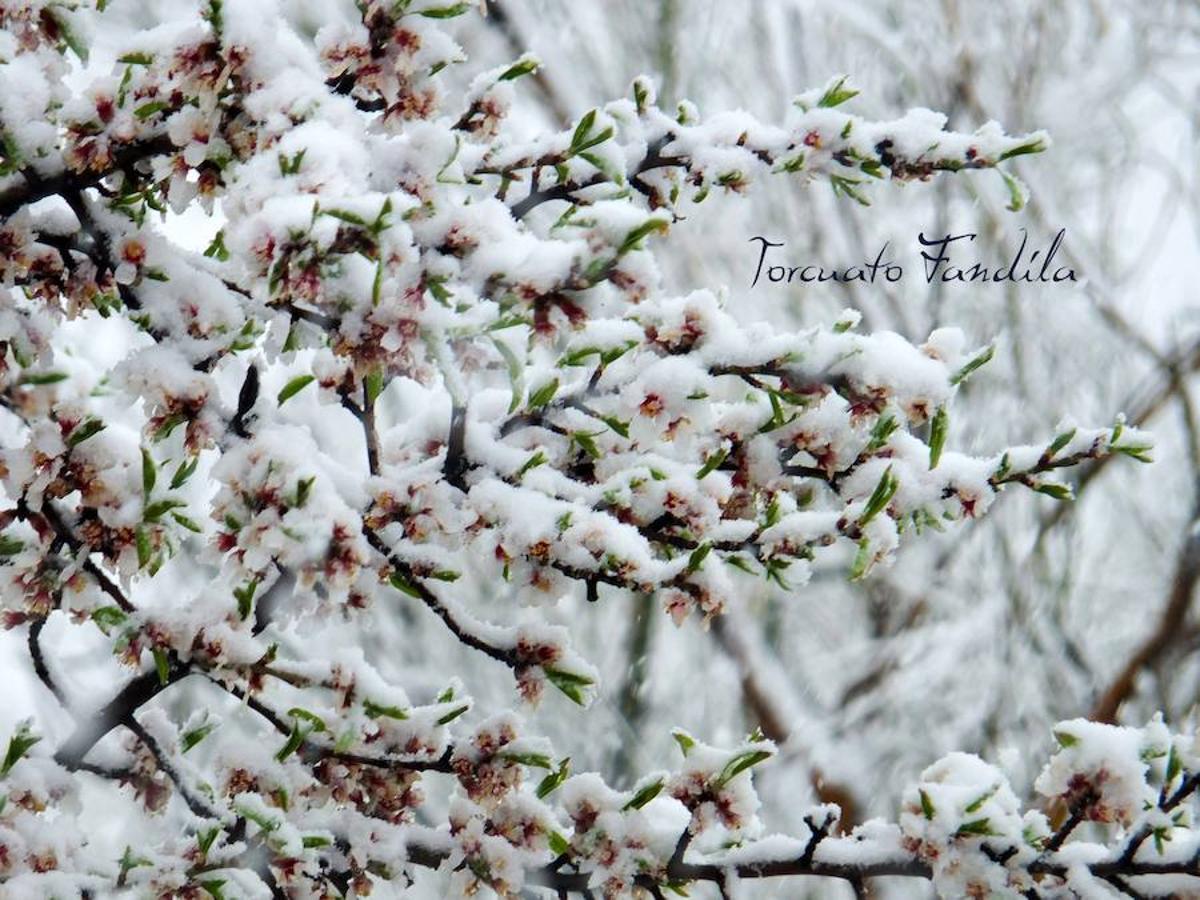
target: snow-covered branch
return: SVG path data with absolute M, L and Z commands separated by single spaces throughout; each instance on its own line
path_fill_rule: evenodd
M 52 750 L 42 722 L 16 731 L 0 773 L 0 882 L 9 890 L 68 896 L 335 896 L 408 883 L 432 867 L 455 892 L 658 895 L 704 881 L 731 895 L 740 879 L 817 875 L 854 883 L 887 873 L 931 880 L 945 896 L 988 891 L 1047 897 L 1096 877 L 1116 885 L 1197 873 L 1190 818 L 1195 766 L 1189 742 L 1155 723 L 1139 731 L 1066 723 L 1038 789 L 1071 812 L 1057 834 L 1040 812 L 1023 812 L 1000 770 L 958 753 L 928 769 L 894 825 L 872 822 L 839 836 L 835 807 L 813 809 L 799 837 L 764 837 L 750 771 L 775 753 L 759 733 L 727 751 L 676 733 L 683 760 L 621 792 L 571 766 L 523 722 L 549 686 L 584 707 L 600 692 L 598 671 L 545 609 L 630 591 L 652 596 L 681 626 L 694 611 L 703 626 L 763 582 L 808 601 L 804 586 L 818 560 L 865 579 L 910 537 L 982 515 L 1009 484 L 1068 500 L 1057 470 L 1116 455 L 1148 459 L 1150 436 L 1127 425 L 1047 427 L 1045 442 L 974 455 L 947 446 L 959 386 L 992 357 L 947 327 L 917 345 L 891 332 L 859 333 L 857 313 L 794 334 L 736 320 L 723 293 L 664 294 L 651 246 L 714 192 L 743 193 L 766 177 L 827 180 L 845 198 L 867 204 L 867 185 L 999 167 L 1016 208 L 1024 193 L 1004 162 L 1047 147 L 1045 134 L 1007 136 L 994 122 L 963 135 L 927 109 L 879 123 L 842 111 L 856 93 L 843 78 L 798 98 L 777 126 L 737 112 L 703 119 L 691 104 L 660 110 L 648 79 L 559 132 L 530 136 L 507 118 L 517 91 L 540 67 L 529 55 L 482 72 L 463 90 L 442 71 L 464 61 L 447 25 L 475 4 L 365 0 L 355 16 L 328 2 L 314 29 L 303 4 L 206 2 L 139 30 L 108 5 L 30 0 L 0 7 L 0 411 L 21 439 L 0 451 L 0 609 L 6 629 L 26 629 L 30 668 L 75 728 Z M 430 618 L 448 639 L 515 678 L 514 709 L 475 704 L 464 672 L 433 649 L 427 678 L 383 640 L 401 616 Z M 85 833 L 95 788 L 129 810 L 123 855 Z M 67 648 L 119 660 L 98 703 L 63 673 Z M 72 356 L 63 342 L 80 328 L 95 329 L 113 352 Z M 1121 826 L 1095 845 L 1074 837 L 1085 820 Z M 195 211 L 208 225 L 201 254 L 182 245 Z

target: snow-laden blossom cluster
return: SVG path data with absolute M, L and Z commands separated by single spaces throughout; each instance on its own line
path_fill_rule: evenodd
M 823 875 L 853 881 L 889 873 L 931 878 L 944 895 L 1064 896 L 1088 881 L 1189 872 L 1192 743 L 1156 724 L 1135 733 L 1067 722 L 1038 789 L 1066 810 L 1068 828 L 1020 805 L 1000 771 L 972 757 L 951 755 L 927 771 L 895 826 L 872 822 L 838 838 L 836 807 L 814 809 L 800 838 L 766 837 L 751 772 L 775 751 L 759 734 L 722 749 L 677 731 L 680 759 L 619 792 L 529 731 L 521 711 L 552 690 L 585 707 L 602 687 L 567 627 L 536 615 L 576 594 L 598 602 L 617 590 L 650 594 L 681 627 L 708 627 L 754 578 L 799 596 L 818 555 L 862 579 L 917 533 L 978 517 L 1013 483 L 1066 500 L 1057 471 L 1113 453 L 1145 460 L 1152 441 L 1134 428 L 1060 425 L 1042 443 L 971 456 L 946 446 L 957 388 L 991 357 L 947 327 L 917 346 L 892 333 L 860 334 L 852 310 L 826 327 L 790 334 L 734 320 L 721 293 L 662 294 L 651 245 L 714 192 L 740 193 L 767 179 L 827 180 L 839 194 L 866 204 L 869 184 L 993 167 L 1048 146 L 1045 134 L 1007 136 L 994 122 L 962 135 L 926 109 L 884 123 L 842 111 L 855 92 L 843 78 L 799 98 L 777 126 L 738 112 L 703 118 L 691 104 L 663 111 L 648 80 L 561 130 L 528 138 L 506 118 L 537 60 L 529 55 L 480 72 L 461 90 L 442 71 L 464 60 L 447 24 L 476 5 L 433 0 L 176 4 L 153 28 L 125 30 L 115 4 L 30 0 L 0 6 L 0 408 L 21 438 L 0 450 L 0 614 L 7 629 L 25 629 L 33 672 L 76 726 L 54 749 L 37 722 L 15 732 L 0 770 L 0 880 L 7 896 L 330 897 L 404 890 L 428 868 L 451 895 L 594 892 L 611 898 L 777 875 Z M 514 709 L 479 709 L 459 677 L 402 686 L 386 651 L 333 641 L 334 627 L 406 603 L 512 674 Z M 96 649 L 119 662 L 103 702 L 83 704 L 61 674 L 63 645 Z M 137 809 L 115 849 L 83 827 L 101 795 Z M 209 224 L 203 254 L 184 249 L 162 225 L 196 209 Z M 64 351 L 63 334 L 101 333 L 116 359 L 81 360 Z M 503 583 L 530 609 L 480 612 L 467 597 Z M 1082 820 L 1104 824 L 1122 844 L 1064 842 Z M 1023 188 L 1001 169 L 1016 207 Z

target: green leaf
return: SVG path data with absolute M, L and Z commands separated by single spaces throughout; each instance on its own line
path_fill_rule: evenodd
M 422 599 L 422 593 L 415 585 L 407 580 L 398 573 L 394 572 L 389 579 L 390 584 L 395 588 L 410 596 L 418 599 Z
M 210 258 L 215 258 L 222 262 L 226 261 L 230 258 L 230 254 L 224 243 L 224 230 L 220 229 L 216 234 L 204 252 L 204 256 Z
M 859 91 L 846 86 L 847 76 L 842 76 L 829 86 L 818 101 L 818 106 L 831 108 L 839 105 L 858 95 Z
M 157 467 L 152 457 L 146 448 L 141 448 L 142 468 L 142 484 L 144 497 L 148 498 L 152 492 L 156 482 L 157 474 Z
M 139 569 L 145 568 L 150 562 L 152 551 L 149 538 L 143 526 L 139 524 L 135 530 L 135 540 Z
M 286 401 L 295 395 L 309 384 L 316 380 L 314 375 L 310 374 L 304 374 L 291 379 L 280 391 L 277 399 L 278 405 L 282 406 Z
M 892 467 L 889 465 L 881 477 L 868 501 L 864 510 L 857 523 L 860 528 L 864 527 L 877 515 L 885 509 L 898 489 L 899 485 L 898 479 L 892 475 Z
M 707 456 L 703 465 L 697 472 L 695 476 L 696 480 L 701 480 L 718 468 L 725 460 L 729 453 L 728 448 L 722 448 L 712 454 Z
M 568 155 L 574 155 L 579 149 L 583 147 L 587 137 L 595 121 L 597 111 L 593 109 L 587 112 L 580 120 L 575 129 L 571 139 Z
M 174 414 L 165 419 L 158 427 L 151 438 L 155 441 L 165 440 L 174 430 L 174 429 L 187 420 L 185 416 L 181 414 Z
M 166 652 L 160 648 L 155 647 L 152 651 L 152 653 L 159 682 L 162 687 L 168 685 L 170 674 L 170 663 Z
M 1055 437 L 1045 452 L 1045 456 L 1047 460 L 1052 459 L 1065 447 L 1069 444 L 1076 434 L 1076 429 L 1072 428 L 1067 431 Z
M 587 432 L 580 431 L 571 433 L 571 441 L 576 444 L 592 459 L 599 459 L 602 455 L 600 450 L 594 439 L 594 435 Z
M 67 446 L 72 449 L 105 429 L 105 424 L 98 419 L 93 418 L 87 420 L 75 428 L 71 433 L 67 440 Z
M 696 738 L 692 737 L 689 733 L 682 730 L 682 728 L 678 728 L 670 733 L 674 740 L 679 746 L 679 750 L 682 751 L 684 756 L 688 755 L 691 750 L 696 744 Z
M 556 770 L 545 776 L 539 783 L 536 790 L 536 796 L 540 799 L 544 799 L 559 787 L 567 779 L 570 769 L 570 757 L 562 759 Z
M 88 48 L 79 38 L 73 29 L 70 18 L 61 11 L 54 10 L 52 6 L 48 6 L 44 12 L 50 15 L 56 23 L 63 42 L 82 62 L 87 63 L 89 57 Z
M 948 415 L 945 405 L 938 407 L 931 424 L 929 448 L 929 470 L 936 468 L 940 460 L 948 434 Z
M 383 367 L 379 367 L 371 370 L 364 378 L 364 389 L 368 404 L 373 405 L 385 388 Z
M 1061 501 L 1068 501 L 1074 499 L 1073 491 L 1070 486 L 1055 482 L 1042 482 L 1032 485 L 1034 491 L 1050 496 L 1055 499 Z
M 995 834 L 990 827 L 989 818 L 984 818 L 965 823 L 959 827 L 955 834 L 956 837 L 965 836 L 989 836 Z
M 629 423 L 612 416 L 601 415 L 599 418 L 613 431 L 623 438 L 629 439 Z
M 1182 763 L 1174 745 L 1172 745 L 1168 758 L 1165 775 L 1165 783 L 1168 785 L 1172 783 L 1182 770 Z
M 61 382 L 65 380 L 69 377 L 66 373 L 50 371 L 52 372 L 23 373 L 21 377 L 18 381 L 18 385 L 22 385 L 43 386 Z
M 24 722 L 19 725 L 9 741 L 4 759 L 0 766 L 0 777 L 6 776 L 11 770 L 27 753 L 30 749 L 40 741 L 41 737 L 33 734 L 29 723 Z
M 763 750 L 754 750 L 741 753 L 733 757 L 723 768 L 716 780 L 715 787 L 719 790 L 740 773 L 768 759 L 773 755 L 773 751 Z
M 305 506 L 311 494 L 312 487 L 315 483 L 316 475 L 306 478 L 298 479 L 294 508 L 301 508 Z
M 214 827 L 197 834 L 197 847 L 202 855 L 207 855 L 221 831 L 220 827 Z
M 302 708 L 294 707 L 288 710 L 288 715 L 296 720 L 302 720 L 308 723 L 311 727 L 311 731 L 322 732 L 327 730 L 326 724 L 322 718 L 315 714 Z
M 547 462 L 547 458 L 542 450 L 540 449 L 533 454 L 529 458 L 516 473 L 515 478 L 519 480 L 529 471 Z
M 1153 459 L 1150 453 L 1153 449 L 1153 445 L 1127 445 L 1123 446 L 1109 447 L 1114 452 L 1126 455 L 1142 463 L 1151 463 Z
M 151 522 L 158 522 L 162 516 L 174 509 L 187 506 L 185 502 L 177 499 L 163 499 L 150 504 L 146 506 L 143 515 L 144 521 Z
M 120 63 L 128 65 L 137 65 L 148 66 L 154 63 L 154 58 L 152 54 L 140 52 L 131 52 L 120 56 L 117 61 Z
M 464 714 L 469 710 L 469 705 L 464 704 L 456 708 L 445 714 L 436 721 L 437 726 L 448 724 Z
M 111 629 L 119 626 L 126 621 L 127 617 L 126 613 L 114 604 L 97 608 L 93 610 L 90 617 L 106 636 Z
M 638 810 L 645 806 L 659 794 L 663 788 L 664 784 L 663 780 L 659 778 L 640 788 L 636 791 L 632 799 L 622 807 L 622 811 L 634 810 Z
M 924 789 L 919 789 L 919 794 L 922 812 L 924 816 L 927 820 L 932 820 L 936 814 L 936 810 L 930 797 Z
M 1055 730 L 1053 733 L 1055 738 L 1061 747 L 1065 749 L 1075 746 L 1079 743 L 1079 739 L 1075 736 L 1066 732 Z
M 987 363 L 993 358 L 995 350 L 995 345 L 990 345 L 974 357 L 955 373 L 950 379 L 950 385 L 959 385 L 976 370 Z
M 689 573 L 699 570 L 707 556 L 712 551 L 712 544 L 707 542 L 701 544 L 690 554 L 687 569 Z
M 537 57 L 527 54 L 520 59 L 503 72 L 498 79 L 500 82 L 511 81 L 536 72 L 540 65 L 540 61 Z
M 0 557 L 12 556 L 20 552 L 24 548 L 24 543 L 19 540 L 0 533 Z
M 554 397 L 559 387 L 559 380 L 555 378 L 550 381 L 542 385 L 531 393 L 527 402 L 527 407 L 532 410 L 539 409 L 546 406 Z
M 172 512 L 171 516 L 181 527 L 198 534 L 203 532 L 201 526 L 193 520 L 176 512 Z
M 364 707 L 367 717 L 373 719 L 383 717 L 399 720 L 407 720 L 409 716 L 406 710 L 395 706 L 379 705 L 368 699 L 364 701 Z
M 206 737 L 214 731 L 217 726 L 215 722 L 208 722 L 194 729 L 184 732 L 181 736 L 181 752 L 186 753 L 203 741 Z
M 1005 152 L 1001 153 L 997 159 L 998 162 L 1022 155 L 1033 154 L 1044 152 L 1046 147 L 1041 137 L 1037 137 Z
M 858 548 L 849 573 L 849 581 L 856 581 L 862 578 L 866 573 L 870 565 L 872 557 L 868 539 L 863 538 L 858 541 Z
M 505 752 L 501 751 L 498 755 L 500 758 L 531 767 L 552 770 L 554 767 L 550 758 L 544 754 L 537 753 Z
M 964 808 L 964 813 L 974 813 L 979 811 L 983 806 L 999 789 L 1000 785 L 996 784 L 973 801 Z
M 849 178 L 834 174 L 829 175 L 835 196 L 840 195 L 849 197 L 858 203 L 863 206 L 870 206 L 870 202 L 855 186 L 861 183 L 860 180 Z
M 874 453 L 886 445 L 892 435 L 899 427 L 899 423 L 892 413 L 888 412 L 877 419 L 873 427 L 871 435 L 865 451 L 867 453 Z
M 643 240 L 652 233 L 665 234 L 669 229 L 669 224 L 664 218 L 651 218 L 629 231 L 617 251 L 618 257 L 639 248 Z
M 1009 202 L 1006 207 L 1009 211 L 1016 212 L 1020 211 L 1026 205 L 1026 193 L 1022 184 L 1018 179 L 1006 171 L 1002 169 L 997 171 L 999 171 L 1009 194 Z
M 120 870 L 123 875 L 135 868 L 154 865 L 150 860 L 133 855 L 132 848 L 127 845 L 119 862 Z
M 563 835 L 556 831 L 550 831 L 548 837 L 549 847 L 556 856 L 561 856 L 569 852 L 570 848 L 569 842 Z
M 152 101 L 139 106 L 134 111 L 134 116 L 140 120 L 144 120 L 168 108 L 169 104 L 163 101 Z
M 584 689 L 593 684 L 593 680 L 585 676 L 549 667 L 543 667 L 543 671 L 549 681 L 572 701 L 581 706 L 585 705 L 585 693 Z
M 524 392 L 523 376 L 524 366 L 510 347 L 504 341 L 493 337 L 492 342 L 506 363 L 510 383 L 511 397 L 508 412 L 512 414 L 518 407 Z
M 457 17 L 469 11 L 472 5 L 470 2 L 460 2 L 452 5 L 432 8 L 417 11 L 419 15 L 429 18 L 438 19 L 447 19 Z
M 253 609 L 253 601 L 260 579 L 256 577 L 244 585 L 234 589 L 233 593 L 237 603 L 239 615 L 242 620 L 246 620 L 250 615 Z
M 354 213 L 348 211 L 335 208 L 322 208 L 321 213 L 344 222 L 361 227 L 366 227 L 367 223 L 362 217 Z
M 292 729 L 286 741 L 280 749 L 275 755 L 276 760 L 281 762 L 301 747 L 306 739 L 307 732 L 302 731 L 298 723 L 293 723 Z

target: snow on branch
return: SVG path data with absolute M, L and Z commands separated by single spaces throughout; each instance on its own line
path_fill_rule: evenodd
M 957 753 L 927 769 L 895 824 L 870 823 L 839 837 L 836 807 L 814 809 L 796 838 L 764 836 L 751 776 L 775 751 L 759 734 L 725 751 L 676 733 L 683 760 L 618 792 L 527 731 L 521 712 L 551 688 L 584 707 L 601 691 L 597 670 L 536 607 L 628 590 L 652 595 L 676 621 L 718 617 L 755 578 L 799 597 L 817 559 L 860 579 L 891 560 L 902 538 L 980 516 L 1013 483 L 1064 501 L 1072 491 L 1057 471 L 1116 454 L 1147 460 L 1152 439 L 1134 428 L 1058 426 L 1042 443 L 971 456 L 947 445 L 958 386 L 992 356 L 944 328 L 918 346 L 892 333 L 860 334 L 852 311 L 828 326 L 791 334 L 737 321 L 711 290 L 670 298 L 660 290 L 652 243 L 714 191 L 742 193 L 767 176 L 827 180 L 840 195 L 866 204 L 868 184 L 994 167 L 1049 145 L 1043 133 L 1007 137 L 995 123 L 961 135 L 928 110 L 877 123 L 842 111 L 855 92 L 844 78 L 800 97 L 777 126 L 737 112 L 703 119 L 691 104 L 660 110 L 649 81 L 557 132 L 531 137 L 507 119 L 517 90 L 540 66 L 530 55 L 481 72 L 461 91 L 441 73 L 464 59 L 445 24 L 478 4 L 415 0 L 358 3 L 358 17 L 325 3 L 314 35 L 301 4 L 204 2 L 136 32 L 110 3 L 23 1 L 0 6 L 0 410 L 21 440 L 0 450 L 0 616 L 6 629 L 25 629 L 31 669 L 75 727 L 52 749 L 44 723 L 21 725 L 0 765 L 0 883 L 11 896 L 341 896 L 437 869 L 452 892 L 658 895 L 708 881 L 731 895 L 739 879 L 822 875 L 855 883 L 887 873 L 931 880 L 943 895 L 1057 896 L 1099 878 L 1127 892 L 1198 875 L 1191 821 L 1195 743 L 1156 722 L 1139 731 L 1065 722 L 1038 790 L 1068 810 L 1062 826 L 1021 808 L 1001 772 Z M 513 709 L 480 709 L 449 659 L 407 688 L 377 643 L 345 637 L 422 615 L 516 686 Z M 97 704 L 81 702 L 64 647 L 110 654 L 124 667 Z M 130 824 L 123 854 L 88 836 L 82 824 L 102 794 Z M 180 213 L 208 213 L 202 254 L 179 245 Z M 63 333 L 85 326 L 107 350 L 81 358 L 63 352 Z M 500 584 L 534 610 L 527 616 L 477 599 Z M 1096 844 L 1074 834 L 1084 821 L 1108 827 Z M 88 60 L 90 42 L 116 49 L 115 62 Z

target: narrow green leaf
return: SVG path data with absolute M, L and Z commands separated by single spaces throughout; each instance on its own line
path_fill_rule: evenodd
M 835 107 L 849 100 L 858 95 L 859 91 L 846 86 L 847 77 L 843 76 L 828 87 L 818 101 L 818 106 L 830 108 Z
M 138 525 L 135 530 L 135 540 L 139 569 L 145 568 L 149 564 L 152 551 L 148 535 L 142 525 Z
M 1042 138 L 1038 137 L 1017 146 L 1000 154 L 997 160 L 998 162 L 1022 155 L 1033 154 L 1044 152 L 1046 148 Z
M 165 687 L 169 681 L 170 668 L 169 660 L 166 652 L 160 648 L 155 647 L 152 651 L 154 662 L 160 685 Z
M 98 419 L 93 418 L 87 420 L 75 428 L 70 434 L 67 440 L 67 446 L 72 449 L 105 429 L 105 424 Z
M 935 817 L 936 811 L 931 799 L 924 789 L 919 789 L 919 794 L 922 812 L 924 816 L 927 820 L 931 820 Z
M 976 370 L 987 363 L 993 358 L 995 350 L 995 345 L 990 345 L 979 353 L 969 361 L 950 378 L 951 385 L 959 385 Z
M 556 770 L 545 776 L 538 784 L 536 792 L 538 799 L 544 799 L 559 787 L 567 779 L 570 769 L 570 757 L 562 759 Z
M 448 724 L 464 714 L 469 710 L 469 705 L 461 705 L 440 717 L 436 722 L 437 725 L 444 725 Z
M 175 499 L 163 499 L 150 504 L 146 506 L 143 515 L 144 521 L 151 522 L 158 522 L 163 515 L 175 509 L 186 506 L 186 502 Z
M 637 790 L 632 798 L 622 807 L 622 811 L 634 810 L 638 810 L 646 805 L 657 796 L 662 791 L 664 784 L 663 780 L 660 778 L 642 787 Z
M 500 75 L 498 79 L 499 82 L 511 81 L 536 72 L 540 65 L 540 61 L 537 57 L 527 54 L 513 64 Z
M 399 707 L 393 706 L 377 704 L 368 699 L 364 701 L 364 708 L 367 716 L 372 719 L 383 717 L 399 720 L 407 720 L 409 717 L 407 711 Z
M 722 448 L 714 453 L 706 457 L 704 464 L 697 472 L 695 476 L 696 480 L 701 480 L 714 471 L 724 462 L 730 451 L 726 448 Z
M 393 573 L 389 579 L 390 584 L 395 588 L 410 596 L 418 599 L 422 599 L 422 593 L 418 588 L 398 573 Z
M 144 120 L 168 108 L 169 104 L 162 101 L 152 101 L 139 106 L 134 111 L 134 116 L 140 120 Z
M 4 759 L 0 766 L 0 777 L 6 776 L 11 770 L 27 753 L 30 749 L 40 741 L 41 737 L 33 734 L 29 723 L 20 723 L 9 741 Z
M 314 375 L 310 374 L 304 374 L 291 379 L 280 391 L 277 399 L 278 405 L 281 406 L 288 400 L 308 385 L 316 380 Z
M 148 498 L 152 492 L 155 486 L 157 475 L 157 467 L 152 457 L 146 448 L 141 448 L 142 468 L 142 484 L 144 497 Z
M 364 379 L 364 388 L 368 404 L 373 405 L 383 391 L 385 386 L 384 381 L 384 373 L 382 367 L 377 367 L 369 372 Z
M 770 758 L 774 754 L 767 750 L 755 750 L 741 753 L 733 757 L 723 768 L 716 780 L 715 786 L 719 789 L 724 786 L 740 773 Z
M 559 690 L 575 703 L 581 706 L 585 705 L 585 693 L 584 689 L 593 684 L 593 679 L 584 676 L 549 667 L 542 667 L 547 679 Z
M 946 442 L 948 431 L 948 415 L 945 405 L 938 407 L 931 424 L 929 448 L 929 470 L 936 468 L 940 460 Z
M 690 554 L 687 569 L 688 572 L 694 572 L 700 569 L 704 561 L 712 549 L 712 544 L 707 542 L 701 544 Z
M 959 827 L 954 836 L 990 836 L 994 834 L 990 826 L 988 818 L 985 818 L 965 823 Z
M 527 403 L 527 407 L 531 410 L 539 409 L 547 405 L 554 397 L 559 387 L 559 380 L 555 378 L 536 389 L 530 394 Z
M 493 337 L 492 342 L 506 363 L 507 370 L 510 383 L 511 397 L 508 412 L 512 413 L 517 409 L 524 393 L 523 375 L 524 371 L 524 365 L 511 348 L 504 341 Z
M 181 736 L 181 753 L 187 753 L 201 742 L 210 734 L 214 731 L 217 726 L 213 721 L 202 725 L 194 729 L 184 732 Z
M 446 6 L 430 8 L 417 11 L 418 14 L 425 17 L 435 19 L 447 19 L 457 17 L 465 13 L 471 8 L 472 4 L 465 1 Z

